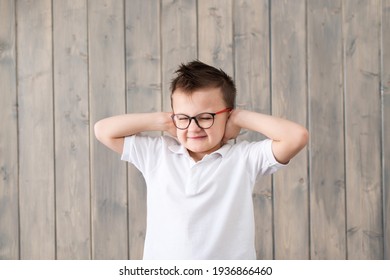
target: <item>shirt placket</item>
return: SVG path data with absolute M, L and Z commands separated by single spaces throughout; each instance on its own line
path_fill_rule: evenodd
M 199 184 L 201 177 L 201 173 L 202 169 L 201 164 L 200 162 L 193 164 L 190 169 L 189 177 L 186 185 L 185 190 L 186 195 L 190 196 L 195 195 L 198 193 L 199 189 Z

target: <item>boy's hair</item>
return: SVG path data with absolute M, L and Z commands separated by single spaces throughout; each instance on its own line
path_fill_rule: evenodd
M 171 81 L 171 107 L 172 105 L 172 97 L 176 89 L 181 89 L 186 93 L 191 94 L 197 90 L 211 88 L 220 88 L 223 96 L 223 99 L 226 104 L 227 108 L 235 108 L 236 88 L 234 82 L 230 76 L 225 73 L 222 69 L 217 69 L 198 60 L 194 60 L 186 64 L 181 64 L 176 72 L 177 76 Z

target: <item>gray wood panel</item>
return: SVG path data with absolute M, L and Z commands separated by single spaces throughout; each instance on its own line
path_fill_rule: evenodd
M 381 58 L 382 68 L 381 86 L 382 94 L 382 105 L 383 111 L 382 116 L 383 128 L 382 149 L 383 165 L 382 169 L 383 175 L 383 187 L 384 205 L 383 209 L 384 231 L 384 259 L 390 260 L 390 149 L 389 145 L 390 141 L 390 64 L 389 66 L 390 57 L 390 0 L 383 0 L 382 5 L 382 22 L 381 26 L 382 44 Z
M 71 0 L 53 2 L 53 26 L 54 70 L 55 139 L 56 197 L 57 259 L 91 259 L 90 205 L 89 141 L 89 111 L 88 78 L 87 11 L 87 1 Z
M 93 132 L 94 123 L 102 118 L 127 112 L 171 111 L 169 85 L 173 72 L 179 64 L 196 58 L 221 68 L 234 77 L 238 90 L 237 107 L 288 118 L 310 128 L 310 144 L 283 170 L 256 183 L 253 195 L 256 225 L 256 249 L 258 259 L 390 259 L 390 148 L 390 74 L 388 62 L 390 58 L 390 0 L 384 0 L 310 0 L 289 1 L 285 0 L 130 0 L 54 0 L 18 1 L 0 0 L 0 259 L 142 259 L 146 213 L 146 186 L 142 175 L 132 166 L 120 161 L 120 157 L 97 141 Z M 244 130 L 236 141 L 259 141 L 264 136 Z
M 198 0 L 198 58 L 202 61 L 210 64 L 216 67 L 221 68 L 228 74 L 234 77 L 233 60 L 233 33 L 232 0 Z
M 0 118 L 0 222 L 0 259 L 19 259 L 19 234 L 18 181 L 18 153 L 17 130 L 17 103 L 16 74 L 15 29 L 16 24 L 15 13 L 15 3 L 11 0 L 0 0 L 0 75 L 1 87 Z
M 346 154 L 347 236 L 348 259 L 383 259 L 383 233 L 381 183 L 381 116 L 380 97 L 378 93 L 379 79 L 379 27 L 379 1 L 344 1 L 344 24 L 345 80 L 345 112 Z
M 90 123 L 93 124 L 100 119 L 113 115 L 125 113 L 126 100 L 125 95 L 125 37 L 124 10 L 123 1 L 96 0 L 88 2 L 89 61 Z M 126 164 L 120 161 L 120 157 L 97 141 L 93 136 L 93 125 L 91 125 L 90 139 L 91 151 L 91 201 L 92 223 L 92 259 L 125 259 L 129 257 L 128 246 L 127 178 Z
M 309 105 L 310 115 L 310 131 L 311 135 L 310 148 L 311 153 L 310 160 L 310 207 L 311 259 L 346 259 L 346 236 L 345 231 L 346 227 L 345 206 L 344 135 L 343 73 L 342 32 L 342 20 L 341 1 L 327 1 L 319 0 L 308 2 L 307 12 L 308 44 Z
M 52 59 L 52 27 L 51 0 L 27 1 L 17 1 L 17 56 L 17 63 L 19 126 L 19 176 L 20 198 L 20 259 L 54 259 L 56 254 L 55 233 L 55 203 L 54 172 L 54 138 Z
M 286 118 L 306 126 L 307 110 L 306 52 L 305 13 L 305 1 L 289 1 L 276 1 L 271 3 L 271 43 L 272 107 L 272 115 Z M 275 259 L 309 259 L 309 223 L 307 159 L 307 153 L 305 148 L 290 162 L 288 167 L 274 174 L 274 213 Z
M 127 113 L 137 113 L 161 111 L 161 68 L 159 22 L 160 24 L 160 3 L 157 1 L 147 1 L 137 0 L 131 2 L 131 5 L 126 4 L 126 63 L 127 91 Z M 129 175 L 128 181 L 129 219 L 129 237 L 130 259 L 142 259 L 146 229 L 146 186 L 145 181 L 141 174 L 131 163 L 128 167 Z M 160 134 L 159 132 L 150 132 L 147 134 L 156 136 Z
M 270 82 L 269 21 L 269 12 L 268 1 L 247 0 L 233 1 L 233 5 L 234 16 L 233 20 L 234 24 L 233 34 L 234 38 L 234 67 L 235 79 L 237 90 L 237 108 L 255 111 L 261 113 L 270 114 L 271 108 L 270 97 Z M 267 176 L 258 181 L 254 187 L 253 198 L 255 216 L 256 246 L 257 257 L 260 259 L 273 259 L 273 213 L 271 176 Z M 243 130 L 236 141 L 258 141 L 265 137 L 257 133 L 247 130 Z
M 188 0 L 181 0 L 177 1 L 173 0 L 162 0 L 161 31 L 161 43 L 162 67 L 161 71 L 162 81 L 162 110 L 169 112 L 172 110 L 170 96 L 170 83 L 176 70 L 180 64 L 188 62 L 197 58 L 197 10 L 196 1 Z

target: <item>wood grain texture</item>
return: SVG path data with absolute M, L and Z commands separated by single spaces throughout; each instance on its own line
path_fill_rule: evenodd
M 272 100 L 272 115 L 289 119 L 305 126 L 307 115 L 307 105 L 306 56 L 305 1 L 289 1 L 272 1 L 271 6 L 271 50 Z M 290 162 L 288 167 L 274 174 L 274 211 L 275 259 L 309 259 L 309 226 L 307 158 L 307 153 L 304 149 Z
M 169 111 L 170 107 L 169 83 L 178 64 L 197 58 L 224 70 L 235 79 L 238 90 L 238 107 L 288 118 L 309 128 L 310 144 L 283 170 L 256 183 L 253 195 L 256 218 L 256 249 L 258 259 L 390 259 L 390 148 L 390 67 L 390 0 L 296 0 L 158 0 L 36 0 L 0 1 L 0 259 L 142 259 L 146 212 L 146 187 L 142 175 L 132 166 L 120 161 L 120 157 L 94 139 L 93 124 L 104 117 L 130 112 Z M 264 137 L 256 133 L 244 131 L 236 141 L 257 141 Z
M 91 259 L 90 205 L 89 141 L 89 111 L 88 78 L 87 15 L 87 2 L 75 0 L 53 1 L 53 21 L 54 73 L 55 137 L 56 197 L 57 259 Z
M 211 65 L 222 69 L 230 76 L 234 77 L 233 60 L 233 43 L 232 0 L 198 0 L 198 58 L 202 61 Z
M 310 201 L 311 259 L 346 259 L 346 236 L 345 231 L 346 227 L 345 206 L 344 135 L 343 71 L 342 48 L 342 20 L 341 1 L 308 1 L 308 60 L 310 123 L 310 149 L 311 153 L 310 162 Z
M 268 1 L 244 0 L 233 2 L 234 22 L 233 37 L 234 35 L 234 65 L 235 81 L 237 89 L 237 108 L 244 109 L 269 114 L 271 110 L 270 95 L 269 26 L 269 12 Z M 255 216 L 256 245 L 257 259 L 273 259 L 273 213 L 271 176 L 260 179 L 255 185 L 253 193 L 253 200 Z M 236 141 L 259 141 L 265 137 L 252 131 L 243 130 Z
M 55 237 L 55 202 L 54 167 L 53 95 L 52 62 L 52 26 L 51 1 L 47 0 L 37 1 L 17 1 L 17 51 L 18 56 L 17 65 L 19 116 L 19 176 L 20 198 L 20 259 L 54 259 L 56 254 Z
M 139 0 L 131 2 L 131 5 L 126 5 L 126 63 L 127 85 L 127 113 L 142 112 L 150 112 L 161 111 L 161 68 L 160 45 L 160 3 L 157 1 L 146 1 Z M 145 181 L 141 174 L 133 165 L 129 164 L 128 168 L 129 172 L 128 186 L 129 214 L 129 237 L 130 259 L 142 259 L 143 255 L 144 242 L 146 231 L 146 193 L 147 193 Z M 158 136 L 161 132 L 149 132 L 148 135 Z
M 90 123 L 94 124 L 97 120 L 110 116 L 125 113 L 126 100 L 125 95 L 125 67 L 124 10 L 123 1 L 98 0 L 88 2 L 89 61 L 90 95 Z M 120 161 L 120 157 L 93 138 L 91 138 L 91 177 L 92 245 L 92 259 L 128 259 L 128 249 L 127 177 L 126 170 L 126 164 Z M 90 125 L 91 131 L 94 126 Z
M 170 96 L 170 83 L 176 70 L 181 63 L 186 63 L 197 58 L 197 12 L 196 1 L 188 0 L 181 0 L 177 1 L 173 0 L 162 0 L 161 23 L 161 51 L 162 67 L 161 71 L 162 79 L 162 111 L 172 111 Z
M 17 135 L 17 103 L 16 74 L 15 29 L 16 24 L 15 13 L 15 3 L 11 0 L 0 0 L 0 71 L 1 91 L 0 114 L 0 259 L 19 259 L 19 225 L 18 184 L 18 158 Z
M 380 97 L 378 93 L 379 77 L 379 7 L 379 1 L 345 1 L 344 12 L 344 22 L 345 82 L 345 110 L 346 156 L 347 218 L 347 242 L 349 259 L 383 259 L 383 238 L 381 184 L 381 125 L 380 118 L 381 112 Z
M 384 259 L 389 260 L 390 258 L 390 149 L 389 145 L 390 141 L 390 67 L 389 63 L 390 59 L 390 0 L 383 0 L 382 5 L 382 24 L 381 33 L 382 41 L 381 50 L 382 58 L 381 56 L 382 70 L 381 84 L 382 96 L 382 106 L 383 110 L 382 115 L 383 128 L 382 149 L 383 165 L 382 169 L 383 175 L 383 190 L 384 204 L 383 208 L 384 234 Z

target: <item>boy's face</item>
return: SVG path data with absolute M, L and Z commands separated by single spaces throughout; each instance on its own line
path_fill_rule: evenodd
M 217 150 L 222 146 L 221 142 L 225 132 L 225 128 L 229 113 L 225 112 L 214 116 L 214 123 L 210 128 L 206 129 L 200 128 L 193 118 L 188 128 L 183 130 L 177 128 L 177 136 L 179 141 L 188 151 L 192 158 L 196 160 L 200 160 L 207 154 L 209 154 Z M 191 117 L 195 116 L 201 113 L 214 113 L 222 110 L 226 108 L 226 104 L 223 100 L 222 94 L 220 88 L 211 88 L 198 90 L 190 94 L 185 93 L 179 89 L 175 90 L 172 96 L 172 99 L 174 114 L 184 114 Z

